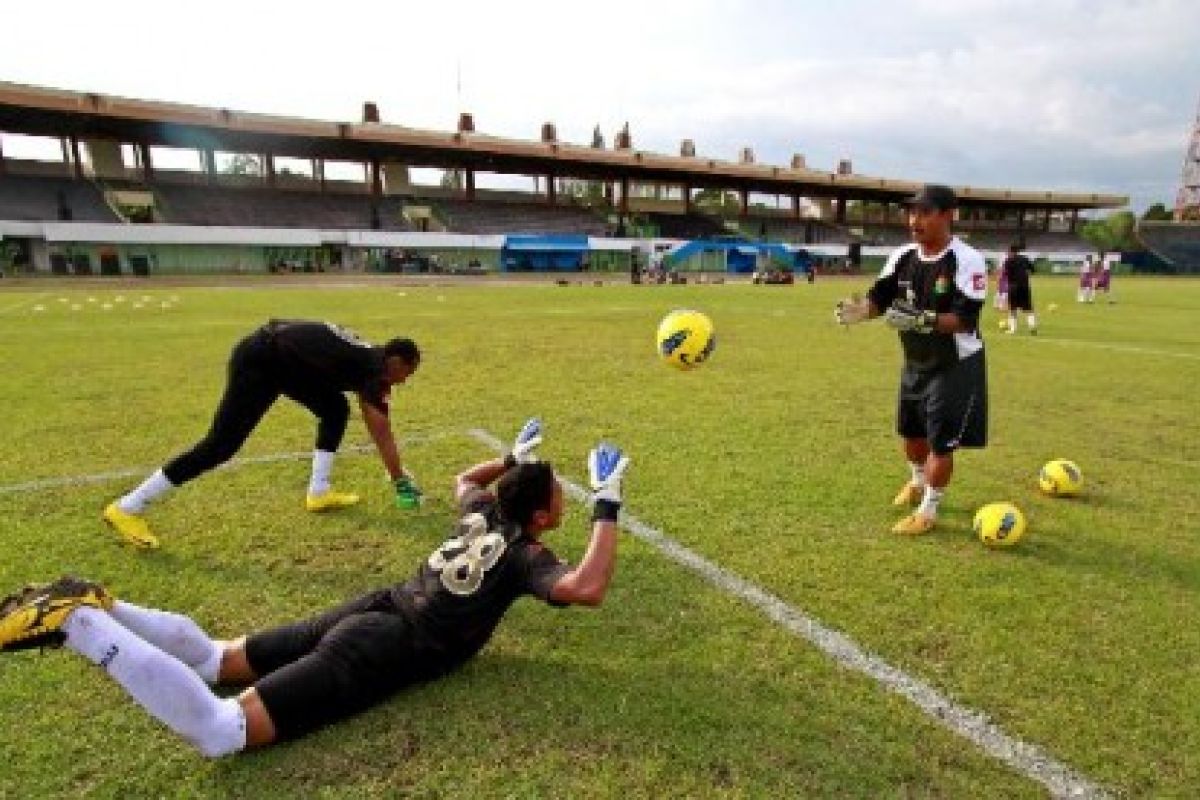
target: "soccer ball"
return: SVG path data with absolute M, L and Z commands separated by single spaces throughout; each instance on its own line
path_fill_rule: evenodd
M 1083 484 L 1083 478 L 1080 468 L 1074 462 L 1064 459 L 1055 459 L 1048 462 L 1042 467 L 1038 478 L 1039 488 L 1048 495 L 1055 496 L 1075 496 L 1081 491 Z
M 1027 525 L 1025 516 L 1016 506 L 1009 502 L 994 502 L 981 507 L 977 512 L 973 521 L 973 529 L 981 541 L 989 547 L 1007 547 L 1015 545 L 1024 535 Z
M 673 311 L 662 320 L 657 329 L 656 342 L 660 357 L 675 367 L 682 369 L 692 369 L 704 363 L 714 351 L 716 342 L 713 324 L 707 316 L 699 311 L 682 309 Z

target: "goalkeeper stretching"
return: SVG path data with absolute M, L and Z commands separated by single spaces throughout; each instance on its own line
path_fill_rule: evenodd
M 100 585 L 68 577 L 48 585 L 32 586 L 0 603 L 0 651 L 62 645 L 102 668 L 137 704 L 208 757 L 217 757 L 297 737 L 382 702 L 404 687 L 451 673 L 483 648 L 513 601 L 530 594 L 552 606 L 600 605 L 612 580 L 616 557 L 622 478 L 629 462 L 615 446 L 601 444 L 588 453 L 592 497 L 591 540 L 578 566 L 567 565 L 542 543 L 543 534 L 560 526 L 564 492 L 551 466 L 532 453 L 542 439 L 540 422 L 529 420 L 507 456 L 479 463 L 456 476 L 454 492 L 460 510 L 453 530 L 405 582 L 370 592 L 312 618 L 228 641 L 214 640 L 188 617 L 115 599 Z M 210 685 L 250 685 L 236 698 L 215 694 Z
M 865 298 L 854 297 L 837 302 L 834 319 L 845 326 L 881 316 L 898 333 L 904 356 L 898 397 L 897 426 L 911 475 L 893 501 L 896 506 L 917 507 L 893 527 L 895 534 L 918 535 L 934 528 L 940 502 L 954 470 L 954 453 L 959 447 L 978 448 L 986 445 L 987 431 L 986 363 L 977 321 L 985 298 L 987 279 L 983 256 L 950 233 L 957 198 L 948 186 L 926 185 L 908 201 L 908 224 L 914 241 L 893 252 Z

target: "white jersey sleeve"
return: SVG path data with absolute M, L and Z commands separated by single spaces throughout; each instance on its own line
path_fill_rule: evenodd
M 983 301 L 986 297 L 987 283 L 987 274 L 986 263 L 981 253 L 955 237 L 950 247 L 954 252 L 957 264 L 957 270 L 955 276 L 955 283 L 958 289 L 967 297 L 973 300 Z

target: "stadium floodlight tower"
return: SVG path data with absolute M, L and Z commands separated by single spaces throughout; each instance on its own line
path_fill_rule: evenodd
M 1181 184 L 1177 197 L 1174 217 L 1176 221 L 1191 220 L 1200 220 L 1200 105 L 1198 105 L 1197 115 L 1192 127 L 1185 155 L 1181 179 Z

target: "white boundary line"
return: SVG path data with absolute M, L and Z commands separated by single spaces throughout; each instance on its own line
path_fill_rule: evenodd
M 1105 798 L 1109 796 L 1103 788 L 1033 745 L 1011 737 L 988 719 L 987 715 L 956 703 L 925 682 L 904 672 L 864 649 L 846 635 L 832 629 L 762 588 L 741 578 L 673 540 L 660 531 L 622 510 L 620 525 L 673 561 L 689 569 L 724 591 L 748 602 L 784 628 L 804 638 L 844 667 L 867 675 L 888 690 L 907 699 L 942 726 L 968 740 L 1028 778 L 1045 786 L 1052 796 L 1060 798 Z M 470 429 L 469 435 L 494 450 L 503 451 L 504 443 L 482 429 Z M 591 496 L 583 488 L 559 476 L 565 491 L 575 500 L 586 504 Z
M 27 491 L 104 483 L 120 479 L 147 475 L 157 467 L 126 469 L 104 473 L 43 479 L 18 484 L 0 485 L 0 495 Z M 232 459 L 216 469 L 226 469 L 255 464 L 295 460 L 304 460 L 312 457 L 312 450 L 306 451 L 284 452 Z M 431 434 L 402 437 L 400 443 L 406 445 L 432 441 L 462 434 L 459 430 L 436 432 Z M 355 445 L 339 449 L 339 454 L 353 453 L 357 454 L 373 452 L 375 448 L 371 445 Z
M 1193 360 L 1200 360 L 1200 354 L 1155 349 L 1133 345 L 1111 344 L 1111 343 L 1049 337 L 1043 335 L 1036 338 L 1038 342 L 1056 345 L 1089 348 L 1129 354 L 1157 356 L 1167 358 L 1179 358 Z M 1033 341 L 1033 337 L 1022 337 L 1019 341 Z

